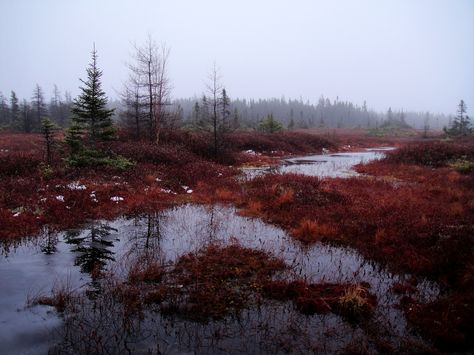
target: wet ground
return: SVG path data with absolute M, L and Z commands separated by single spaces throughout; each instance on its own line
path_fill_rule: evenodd
M 375 159 L 380 159 L 384 156 L 384 152 L 395 148 L 390 147 L 379 147 L 375 148 L 369 148 L 359 152 L 348 152 L 328 154 L 311 155 L 299 157 L 293 157 L 282 160 L 282 164 L 278 167 L 266 168 L 246 168 L 242 170 L 247 178 L 252 178 L 261 174 L 269 172 L 282 173 L 295 173 L 313 176 L 317 176 L 322 178 L 331 177 L 350 177 L 360 175 L 351 168 L 358 164 L 363 164 Z
M 354 250 L 319 244 L 308 247 L 293 240 L 281 229 L 256 219 L 239 216 L 234 208 L 217 205 L 209 206 L 183 205 L 160 213 L 132 219 L 121 218 L 111 222 L 95 221 L 81 229 L 55 234 L 44 233 L 41 237 L 21 241 L 16 245 L 4 246 L 0 258 L 0 341 L 2 354 L 29 354 L 46 353 L 52 344 L 59 341 L 64 333 L 63 323 L 50 306 L 26 307 L 29 299 L 41 294 L 47 295 L 56 286 L 67 284 L 70 289 L 87 290 L 94 284 L 93 266 L 101 265 L 103 269 L 115 269 L 119 275 L 121 267 L 143 253 L 152 251 L 166 265 L 171 265 L 184 254 L 198 250 L 210 243 L 226 243 L 238 241 L 242 246 L 263 250 L 284 260 L 292 269 L 282 277 L 290 279 L 304 279 L 310 282 L 368 282 L 372 293 L 377 296 L 378 304 L 373 320 L 379 332 L 396 343 L 408 337 L 416 337 L 407 326 L 403 314 L 397 307 L 400 298 L 390 290 L 394 283 L 408 279 L 410 275 L 394 275 L 372 262 L 366 260 Z M 165 353 L 208 352 L 218 353 L 257 352 L 273 353 L 285 351 L 285 347 L 295 352 L 338 352 L 346 344 L 365 337 L 365 331 L 334 314 L 305 316 L 296 311 L 291 303 L 269 301 L 263 304 L 245 309 L 239 317 L 204 324 L 163 316 L 155 312 L 148 312 L 140 322 L 140 331 L 133 334 L 127 347 L 138 353 L 159 349 Z M 351 176 L 350 166 L 381 157 L 379 150 L 356 153 L 348 153 L 287 159 L 288 164 L 278 168 L 282 172 L 316 173 L 324 176 Z M 439 291 L 437 285 L 421 280 L 418 285 L 419 297 L 425 300 L 434 299 Z M 121 333 L 114 327 L 102 329 L 106 332 Z M 88 324 L 101 320 L 88 319 Z

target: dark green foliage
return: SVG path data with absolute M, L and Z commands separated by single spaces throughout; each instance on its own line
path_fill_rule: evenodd
M 70 149 L 71 155 L 75 155 L 81 153 L 79 152 L 84 149 L 83 144 L 84 129 L 82 125 L 74 121 L 67 131 L 65 140 Z
M 48 118 L 43 118 L 41 124 L 41 130 L 43 135 L 45 147 L 45 159 L 47 164 L 51 166 L 52 160 L 52 153 L 53 147 L 55 143 L 55 136 L 58 126 L 54 123 Z
M 71 127 L 67 130 L 66 141 L 70 149 L 70 154 L 66 161 L 69 166 L 82 167 L 107 166 L 123 170 L 130 166 L 131 162 L 124 158 L 101 150 L 100 145 L 115 138 L 115 131 L 112 120 L 113 110 L 107 109 L 107 98 L 105 93 L 101 88 L 101 81 L 102 71 L 97 68 L 97 55 L 95 48 L 92 53 L 92 61 L 87 69 L 87 81 L 81 80 L 84 86 L 80 88 L 82 92 L 79 97 L 74 100 L 72 110 L 73 115 Z
M 6 99 L 0 91 L 0 127 L 8 125 L 9 121 L 10 112 Z
M 10 125 L 15 128 L 21 128 L 20 115 L 20 110 L 18 97 L 17 97 L 15 92 L 11 90 L 10 103 Z
M 134 164 L 132 162 L 122 156 L 109 154 L 105 152 L 99 150 L 83 148 L 75 154 L 71 154 L 68 158 L 65 159 L 67 165 L 75 167 L 92 167 L 107 166 L 119 170 L 125 170 Z
M 107 98 L 105 93 L 102 89 L 100 79 L 102 75 L 102 71 L 97 68 L 97 53 L 95 48 L 92 53 L 92 62 L 87 69 L 87 81 L 81 80 L 84 86 L 80 88 L 82 92 L 74 101 L 72 110 L 73 116 L 73 125 L 76 124 L 76 130 L 78 125 L 84 127 L 86 133 L 86 139 L 90 145 L 95 146 L 98 142 L 110 140 L 114 138 L 115 132 L 112 121 L 113 110 L 107 109 Z
M 282 130 L 283 129 L 282 124 L 278 121 L 274 119 L 273 114 L 269 114 L 260 124 L 260 129 L 265 132 L 270 133 L 274 133 Z
M 472 133 L 472 126 L 470 121 L 470 117 L 466 114 L 467 110 L 467 106 L 463 100 L 461 100 L 458 106 L 457 115 L 454 119 L 450 128 L 449 129 L 445 128 L 444 130 L 447 135 L 454 136 L 466 135 Z

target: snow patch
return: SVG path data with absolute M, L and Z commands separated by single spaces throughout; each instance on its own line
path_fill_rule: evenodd
M 165 189 L 161 188 L 160 191 L 165 193 L 172 194 L 176 195 L 176 192 L 171 191 L 173 190 Z
M 87 187 L 79 182 L 80 181 L 75 181 L 71 183 L 66 186 L 71 190 L 85 190 Z
M 118 203 L 119 201 L 123 201 L 125 199 L 122 197 L 118 196 L 114 196 L 109 199 L 112 201 Z

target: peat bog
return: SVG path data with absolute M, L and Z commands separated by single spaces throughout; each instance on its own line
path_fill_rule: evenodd
M 214 160 L 207 136 L 186 132 L 164 134 L 162 145 L 113 141 L 111 149 L 135 163 L 129 170 L 65 168 L 59 151 L 50 171 L 43 170 L 39 136 L 2 133 L 0 208 L 2 254 L 0 259 L 2 343 L 7 354 L 34 349 L 53 353 L 192 352 L 203 353 L 348 352 L 417 352 L 472 351 L 473 332 L 474 266 L 473 262 L 474 174 L 468 163 L 474 160 L 474 143 L 468 139 L 451 141 L 368 137 L 344 135 L 335 140 L 313 134 L 293 133 L 261 134 L 253 133 L 229 134 L 225 154 Z

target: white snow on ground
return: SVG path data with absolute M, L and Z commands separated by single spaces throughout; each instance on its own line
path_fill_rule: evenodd
M 64 202 L 64 196 L 62 195 L 58 195 L 57 197 L 56 195 L 56 200 L 61 201 L 59 202 Z
M 85 190 L 87 187 L 79 182 L 80 181 L 75 181 L 71 183 L 66 186 L 71 190 Z
M 118 196 L 114 196 L 110 198 L 111 201 L 119 203 L 117 202 L 122 201 L 125 199 L 122 197 Z
M 173 191 L 169 189 L 165 189 L 161 188 L 160 191 L 165 193 L 172 194 L 176 195 L 176 192 L 173 192 Z

